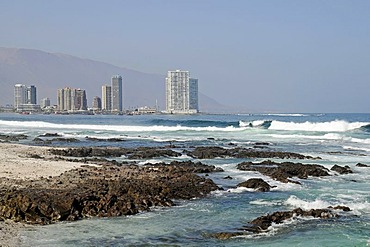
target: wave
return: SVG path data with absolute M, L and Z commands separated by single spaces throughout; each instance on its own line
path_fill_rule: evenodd
M 230 127 L 228 126 L 238 127 L 239 125 L 237 121 L 227 121 L 207 120 L 183 120 L 163 119 L 154 119 L 150 121 L 151 126 L 152 125 L 156 125 L 173 126 L 182 125 L 180 126 L 197 127 L 207 127 L 211 126 L 218 127 Z
M 303 117 L 310 116 L 306 114 L 292 113 L 267 113 L 265 114 L 260 114 L 258 115 L 267 116 L 273 116 L 288 117 Z
M 370 132 L 370 124 L 366 124 L 368 125 L 365 125 L 361 127 L 360 126 L 360 130 L 364 131 L 365 132 Z
M 258 128 L 267 129 L 271 126 L 272 121 L 270 120 L 254 120 L 256 121 L 249 122 L 239 121 L 239 126 L 242 127 Z
M 179 125 L 173 126 L 156 125 L 148 126 L 117 125 L 98 125 L 76 124 L 58 124 L 40 121 L 10 121 L 0 120 L 0 126 L 5 126 L 22 128 L 51 129 L 58 129 L 81 130 L 106 131 L 129 132 L 158 132 L 191 131 L 204 131 L 213 132 L 217 131 L 224 132 L 230 132 L 243 130 L 243 128 L 231 126 L 223 127 L 210 126 L 202 127 L 191 127 Z
M 246 122 L 242 121 L 238 122 L 240 127 L 265 128 L 272 130 L 300 131 L 323 132 L 345 132 L 349 131 L 358 130 L 370 132 L 370 123 L 362 122 L 349 122 L 342 120 L 338 120 L 326 122 L 308 122 L 310 121 L 302 122 L 289 122 L 270 120 L 257 120 L 259 121 Z

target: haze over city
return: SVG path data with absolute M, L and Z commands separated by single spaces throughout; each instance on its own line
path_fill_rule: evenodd
M 370 58 L 370 16 L 370 2 L 366 1 L 235 1 L 117 1 L 36 1 L 1 1 L 0 6 L 0 30 L 1 36 L 0 47 L 7 47 L 36 49 L 53 53 L 62 53 L 103 62 L 143 72 L 165 76 L 168 70 L 179 69 L 190 70 L 192 76 L 199 79 L 199 91 L 223 104 L 248 111 L 291 112 L 369 112 L 370 99 L 369 94 L 370 71 L 368 65 Z M 0 82 L 1 86 L 6 83 L 12 86 L 16 83 L 32 84 L 37 82 Z

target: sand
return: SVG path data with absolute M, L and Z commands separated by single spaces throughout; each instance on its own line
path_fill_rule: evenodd
M 49 147 L 31 146 L 9 143 L 0 143 L 0 174 L 1 186 L 12 186 L 16 183 L 20 185 L 23 180 L 38 179 L 42 177 L 47 178 L 51 176 L 57 176 L 66 171 L 69 170 L 80 167 L 83 163 L 47 160 L 34 158 L 31 158 L 31 155 L 37 155 L 46 159 L 54 157 L 48 153 Z M 10 221 L 0 221 L 0 246 L 21 246 L 20 231 L 24 230 L 26 226 L 23 224 Z
M 42 177 L 57 176 L 65 171 L 80 167 L 83 164 L 73 162 L 55 161 L 31 158 L 31 155 L 36 155 L 47 158 L 52 158 L 53 156 L 48 153 L 49 147 L 31 146 L 27 146 L 18 144 L 0 143 L 0 177 L 4 178 L 17 179 L 37 179 Z

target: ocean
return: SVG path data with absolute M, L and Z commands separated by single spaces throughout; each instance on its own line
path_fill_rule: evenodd
M 147 146 L 152 147 L 172 144 L 186 149 L 196 146 L 208 146 L 256 148 L 256 143 L 265 143 L 266 150 L 288 151 L 322 158 L 315 160 L 284 160 L 288 161 L 322 165 L 329 169 L 334 165 L 349 166 L 353 173 L 340 175 L 332 171 L 328 177 L 310 177 L 306 179 L 296 179 L 302 184 L 282 183 L 255 172 L 237 170 L 236 165 L 244 161 L 260 162 L 265 159 L 237 159 L 233 157 L 199 160 L 203 163 L 223 168 L 225 172 L 208 174 L 210 178 L 225 190 L 215 192 L 204 198 L 195 198 L 189 201 L 176 201 L 176 206 L 169 208 L 154 208 L 150 211 L 131 216 L 111 218 L 94 218 L 73 222 L 66 222 L 43 226 L 31 227 L 20 233 L 23 246 L 370 246 L 370 167 L 356 167 L 357 162 L 370 165 L 370 114 L 277 114 L 193 115 L 140 115 L 136 116 L 96 115 L 23 115 L 2 113 L 0 117 L 0 133 L 25 134 L 29 136 L 27 140 L 21 140 L 20 143 L 36 145 L 32 140 L 37 136 L 47 133 L 57 133 L 66 138 L 77 138 L 79 142 L 54 142 L 55 146 L 107 146 L 134 147 Z M 226 240 L 215 239 L 211 235 L 218 232 L 230 232 L 235 231 L 257 217 L 278 211 L 291 210 L 298 207 L 304 209 L 323 208 L 340 205 L 349 206 L 353 211 L 341 213 L 342 217 L 329 219 L 295 218 L 281 224 L 272 225 L 270 231 L 260 234 L 251 234 Z M 258 192 L 248 189 L 236 188 L 237 184 L 250 178 L 262 178 L 275 187 L 269 192 Z M 187 160 L 193 159 L 186 155 L 174 158 L 162 158 L 146 160 L 136 160 L 139 164 Z M 98 138 L 122 138 L 123 142 L 94 142 L 86 136 Z M 127 161 L 126 157 L 119 157 L 117 161 Z M 227 176 L 232 176 L 231 181 L 223 178 Z

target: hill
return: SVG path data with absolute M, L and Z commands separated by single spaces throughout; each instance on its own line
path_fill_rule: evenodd
M 10 48 L 0 48 L 0 83 L 1 87 L 0 96 L 0 105 L 13 104 L 13 95 L 14 85 L 18 83 L 29 85 L 35 85 L 37 88 L 37 100 L 39 101 L 46 96 L 52 99 L 52 105 L 56 103 L 57 88 L 71 87 L 85 89 L 87 93 L 89 107 L 94 96 L 101 96 L 101 86 L 105 84 L 110 84 L 110 78 L 114 75 L 120 74 L 123 78 L 124 100 L 124 105 L 125 109 L 131 109 L 140 106 L 154 106 L 157 99 L 160 110 L 165 108 L 165 96 L 164 75 L 146 73 L 120 67 L 106 63 L 59 53 L 50 53 L 38 50 Z M 208 97 L 200 92 L 200 110 L 204 112 L 210 112 L 227 111 L 228 107 L 224 106 L 213 99 Z

